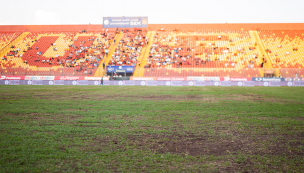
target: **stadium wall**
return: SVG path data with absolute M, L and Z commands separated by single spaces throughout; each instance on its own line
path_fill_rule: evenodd
M 265 30 L 304 30 L 304 23 L 249 23 L 247 24 L 148 24 L 149 30 L 158 30 L 162 28 L 166 30 L 172 30 L 176 29 L 183 30 L 242 30 L 240 29 L 249 30 L 254 30 L 258 29 Z M 19 32 L 17 31 L 26 32 L 33 32 L 46 31 L 44 32 L 53 31 L 73 31 L 78 32 L 79 30 L 94 31 L 100 31 L 103 29 L 102 25 L 94 25 L 88 24 L 90 25 L 0 25 L 0 32 Z

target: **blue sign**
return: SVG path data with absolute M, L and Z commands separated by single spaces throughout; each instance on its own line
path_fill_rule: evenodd
M 110 73 L 133 73 L 133 72 L 135 68 L 135 66 L 107 66 L 107 72 Z
M 147 28 L 148 26 L 148 17 L 104 17 L 103 20 L 103 28 Z
M 252 80 L 253 81 L 284 81 L 284 78 L 257 78 L 253 77 Z

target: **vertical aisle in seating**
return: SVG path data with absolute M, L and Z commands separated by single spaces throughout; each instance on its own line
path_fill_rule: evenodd
M 268 53 L 267 53 L 263 43 L 259 36 L 258 32 L 256 31 L 250 30 L 252 31 L 249 31 L 251 38 L 253 42 L 253 43 L 257 43 L 256 50 L 258 51 L 259 57 L 260 62 L 263 62 L 263 55 L 264 55 L 267 61 L 263 66 L 263 69 L 259 69 L 259 70 L 261 77 L 264 77 L 264 68 L 273 68 L 271 60 L 268 55 Z M 275 71 L 274 75 L 277 76 L 279 76 L 279 71 Z
M 140 61 L 142 63 L 145 53 L 146 49 L 147 51 L 148 44 L 144 46 L 139 57 L 138 62 Z M 141 68 L 141 64 L 140 66 L 137 64 L 134 71 L 133 76 L 138 76 L 139 72 L 140 74 Z M 146 35 L 146 39 L 148 36 L 150 39 L 151 35 L 151 31 L 148 31 Z
M 116 33 L 115 37 L 111 44 L 109 48 L 109 51 L 108 56 L 107 56 L 103 59 L 99 65 L 97 70 L 96 71 L 94 75 L 95 77 L 104 76 L 106 73 L 106 67 L 110 61 L 112 56 L 118 45 L 123 36 L 123 33 L 121 32 L 117 33 Z M 105 63 L 105 69 L 103 69 L 103 63 Z M 115 39 L 115 44 L 114 42 Z
M 7 54 L 10 50 L 11 47 L 17 43 L 21 41 L 23 41 L 21 40 L 29 34 L 29 32 L 24 32 L 22 33 L 17 37 L 13 40 L 1 50 L 0 51 L 0 57 L 2 57 Z
M 153 43 L 155 32 L 155 31 L 149 31 L 147 34 L 148 37 L 149 35 L 149 41 L 148 45 L 147 45 L 145 50 L 141 53 L 143 53 L 142 61 L 141 59 L 141 65 L 136 67 L 136 69 L 134 73 L 135 77 L 136 76 L 142 77 L 144 74 L 144 67 L 145 67 L 147 63 L 147 59 L 149 55 L 151 47 Z M 148 33 L 150 32 L 150 34 Z

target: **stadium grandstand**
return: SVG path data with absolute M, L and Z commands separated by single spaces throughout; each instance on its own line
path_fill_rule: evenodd
M 31 172 L 52 172 L 151 173 L 184 173 L 277 172 L 304 173 L 304 21 L 303 14 L 304 0 L 179 0 L 175 1 L 155 0 L 151 1 L 135 0 L 56 0 L 50 1 L 32 0 L 26 1 L 22 0 L 10 1 L 1 1 L 0 20 L 0 173 Z
M 149 24 L 148 28 L 104 28 L 100 25 L 63 26 L 18 26 L 0 26 L 0 53 L 1 75 L 6 76 L 38 75 L 69 76 L 102 76 L 107 75 L 112 76 L 118 74 L 106 71 L 108 67 L 117 66 L 134 66 L 132 73 L 119 73 L 120 76 L 155 77 L 215 76 L 224 77 L 304 77 L 304 50 L 304 24 L 273 24 L 269 26 L 265 24 L 219 24 L 215 26 L 211 24 L 176 25 L 172 24 Z

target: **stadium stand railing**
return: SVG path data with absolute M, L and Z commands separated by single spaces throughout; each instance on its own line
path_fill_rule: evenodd
M 238 71 L 238 73 L 235 73 L 235 70 L 230 68 L 193 68 L 189 69 L 177 68 L 141 68 L 138 72 L 134 72 L 133 76 L 137 77 L 141 76 L 140 71 L 145 71 L 143 77 L 186 77 L 190 76 L 205 77 L 261 77 L 259 72 L 262 68 L 243 68 Z M 79 69 L 74 67 L 30 67 L 0 67 L 0 75 L 3 76 L 92 76 L 96 73 L 100 74 L 101 77 L 104 72 L 102 68 L 88 68 L 83 71 L 79 71 Z M 280 68 L 282 69 L 274 68 L 271 69 L 263 69 L 264 71 L 268 71 L 273 72 L 279 70 L 281 74 L 280 78 L 281 77 L 287 78 L 288 77 L 299 77 L 304 78 L 304 69 L 294 68 Z
M 273 68 L 246 68 L 238 69 L 238 71 L 237 71 L 233 68 L 167 68 L 161 67 L 163 68 L 146 68 L 142 69 L 142 68 L 133 74 L 133 76 L 137 77 L 181 77 L 194 76 L 198 76 L 205 77 L 203 76 L 216 77 L 268 77 L 268 74 L 274 74 L 276 71 L 280 71 L 281 75 L 276 77 L 304 77 L 304 69 L 294 68 L 287 68 L 283 69 Z M 265 76 L 261 76 L 260 73 L 261 69 L 265 72 Z M 139 73 L 139 71 L 144 71 L 144 75 L 142 76 Z M 273 77 L 272 75 L 270 76 Z
M 267 71 L 272 73 L 278 70 L 280 71 L 281 77 L 304 77 L 304 69 L 296 68 L 268 68 L 263 69 L 259 68 L 245 68 L 239 69 L 237 73 L 234 68 L 172 68 L 139 68 L 138 72 L 134 72 L 133 76 L 137 77 L 141 76 L 141 71 L 144 71 L 144 77 L 178 77 L 197 76 L 232 77 L 261 77 L 259 71 L 262 70 Z M 97 76 L 103 76 L 104 72 L 104 69 L 95 67 L 93 68 L 88 68 L 80 71 L 79 68 L 73 67 L 0 67 L 0 76 L 24 76 L 28 75 L 41 76 L 92 76 L 97 73 Z
M 95 72 L 96 73 L 99 73 L 101 77 L 103 72 L 102 69 L 98 69 L 97 67 L 87 68 L 83 70 L 78 69 L 80 68 L 72 67 L 24 67 L 3 67 L 1 68 L 0 69 L 0 75 L 3 76 L 93 76 Z

